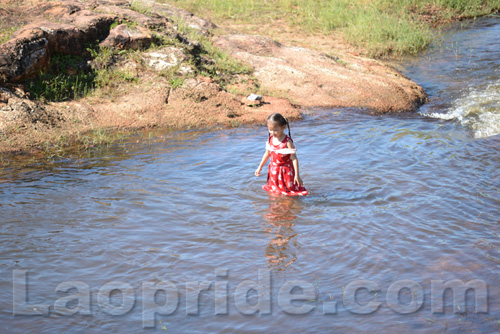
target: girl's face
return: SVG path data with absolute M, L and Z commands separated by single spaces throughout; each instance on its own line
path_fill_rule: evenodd
M 270 134 L 274 137 L 279 139 L 283 138 L 284 134 L 284 131 L 286 127 L 286 125 L 281 126 L 279 123 L 270 121 L 272 122 L 270 122 L 267 123 L 268 130 Z

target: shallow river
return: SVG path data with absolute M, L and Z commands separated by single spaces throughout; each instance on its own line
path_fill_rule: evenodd
M 308 110 L 303 120 L 291 124 L 292 135 L 297 145 L 302 177 L 311 195 L 303 198 L 270 197 L 261 187 L 266 178 L 252 176 L 264 151 L 267 130 L 261 126 L 209 132 L 203 131 L 170 132 L 92 152 L 89 156 L 4 169 L 0 186 L 0 332 L 5 333 L 208 333 L 304 332 L 355 333 L 389 333 L 494 332 L 500 329 L 500 124 L 500 18 L 492 17 L 477 21 L 474 26 L 447 35 L 444 42 L 416 60 L 406 60 L 404 72 L 427 89 L 431 101 L 416 114 L 376 117 L 359 110 Z M 471 288 L 462 301 L 465 288 Z

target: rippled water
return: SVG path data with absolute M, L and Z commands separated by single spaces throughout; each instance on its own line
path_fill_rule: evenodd
M 476 138 L 459 122 L 426 117 L 429 112 L 446 113 L 472 90 L 465 83 L 476 80 L 475 73 L 457 90 L 448 78 L 445 85 L 435 78 L 438 72 L 430 70 L 428 76 L 421 70 L 417 79 L 430 91 L 432 101 L 419 114 L 375 117 L 356 110 L 310 110 L 303 121 L 292 123 L 292 136 L 297 144 L 302 176 L 311 195 L 304 198 L 271 197 L 260 188 L 266 179 L 252 176 L 264 151 L 266 127 L 255 127 L 211 132 L 193 131 L 166 133 L 152 142 L 119 145 L 110 151 L 96 151 L 88 157 L 4 170 L 0 187 L 0 326 L 2 333 L 129 333 L 150 332 L 199 333 L 314 332 L 367 333 L 376 330 L 386 333 L 496 332 L 500 326 L 500 171 L 500 136 Z M 451 293 L 446 293 L 443 313 L 436 312 L 434 282 L 455 280 L 478 283 L 476 291 L 480 295 L 482 284 L 487 287 L 487 303 L 468 292 L 467 303 L 453 306 Z M 498 22 L 455 33 L 451 38 L 478 31 L 474 41 L 500 26 Z M 50 305 L 50 315 L 13 315 L 13 291 L 16 290 L 18 313 L 44 312 L 44 305 Z M 295 286 L 294 294 L 304 293 L 304 301 L 287 302 L 288 290 Z M 350 304 L 354 285 L 362 287 L 356 299 L 362 310 Z M 163 290 L 154 297 L 150 289 L 163 280 Z M 152 324 L 147 321 L 155 306 L 160 313 Z M 421 307 L 405 314 L 397 312 L 421 302 Z M 409 70 L 426 68 L 419 63 L 409 64 Z M 399 301 L 393 299 L 396 284 L 400 287 Z M 487 313 L 474 313 L 475 307 L 480 310 L 487 306 Z M 452 67 L 450 58 L 442 63 Z M 197 296 L 197 287 L 204 290 Z
M 477 138 L 481 138 L 500 134 L 500 37 L 499 15 L 473 22 L 465 22 L 466 28 L 459 33 L 451 33 L 443 43 L 433 48 L 424 56 L 405 64 L 408 75 L 413 79 L 422 84 L 431 95 L 432 100 L 419 111 L 429 117 L 447 120 L 453 120 L 466 128 L 471 135 Z

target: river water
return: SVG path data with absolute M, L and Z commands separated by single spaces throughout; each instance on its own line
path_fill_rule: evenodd
M 303 198 L 272 197 L 260 189 L 266 178 L 253 175 L 264 151 L 266 127 L 258 126 L 227 130 L 167 132 L 91 152 L 88 156 L 3 169 L 0 187 L 0 332 L 5 333 L 208 333 L 304 332 L 355 333 L 388 333 L 497 332 L 500 328 L 500 149 L 499 123 L 500 18 L 490 17 L 445 35 L 443 43 L 416 60 L 406 60 L 404 72 L 427 89 L 431 100 L 416 114 L 373 116 L 359 109 L 307 110 L 303 120 L 291 124 L 292 135 L 297 145 L 302 177 L 311 195 Z M 470 287 L 464 303 L 460 298 L 460 287 Z

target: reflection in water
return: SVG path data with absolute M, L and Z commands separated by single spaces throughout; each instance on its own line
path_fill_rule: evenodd
M 301 209 L 301 203 L 299 198 L 293 198 L 269 194 L 269 211 L 263 216 L 268 223 L 264 230 L 273 238 L 269 242 L 266 248 L 265 255 L 268 261 L 270 268 L 279 271 L 283 271 L 297 259 L 297 253 L 298 243 L 296 237 L 297 233 L 294 229 L 296 219 Z

